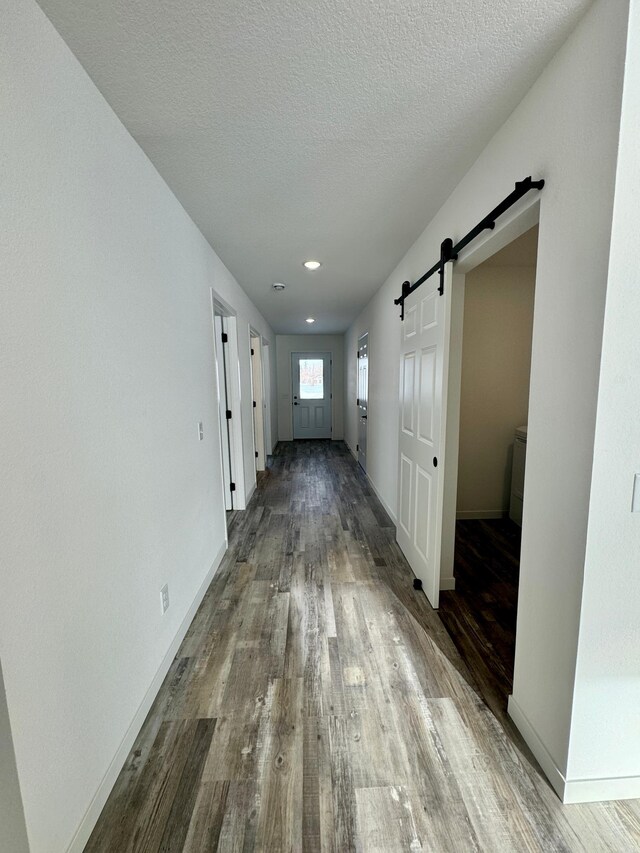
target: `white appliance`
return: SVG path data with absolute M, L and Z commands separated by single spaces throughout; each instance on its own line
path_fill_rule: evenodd
M 526 458 L 527 436 L 527 425 L 516 427 L 514 444 L 512 473 L 509 517 L 520 526 L 522 526 L 523 508 L 523 500 Z

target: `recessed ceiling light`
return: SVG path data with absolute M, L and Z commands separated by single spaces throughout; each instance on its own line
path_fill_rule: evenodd
M 311 324 L 315 322 L 315 319 L 310 317 L 306 319 L 306 320 L 307 323 Z
M 281 283 L 274 283 L 272 286 L 273 289 L 277 291 L 281 291 L 285 289 L 285 284 Z
M 321 262 L 314 260 L 308 260 L 303 263 L 305 268 L 311 271 L 315 271 L 321 266 Z

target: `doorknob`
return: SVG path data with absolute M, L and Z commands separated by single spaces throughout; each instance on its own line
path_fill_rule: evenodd
M 294 402 L 293 405 L 296 406 L 299 404 L 296 402 Z

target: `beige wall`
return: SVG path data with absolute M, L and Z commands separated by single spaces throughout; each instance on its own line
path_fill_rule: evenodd
M 457 509 L 459 518 L 495 517 L 508 511 L 514 428 L 527 422 L 535 276 L 535 266 L 492 266 L 492 258 L 466 275 L 460 425 L 460 446 Z
M 308 335 L 276 335 L 277 380 L 278 392 L 278 439 L 284 441 L 291 441 L 293 436 L 293 427 L 291 402 L 291 352 L 332 352 L 332 439 L 337 440 L 343 439 L 344 379 L 344 335 Z

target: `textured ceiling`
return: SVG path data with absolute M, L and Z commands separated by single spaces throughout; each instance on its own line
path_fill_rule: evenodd
M 310 332 L 305 316 L 317 317 L 313 332 L 343 331 L 400 259 L 590 5 L 588 0 L 253 0 L 40 0 L 41 6 L 200 229 L 278 333 Z M 323 261 L 322 269 L 312 275 L 301 267 L 307 257 Z M 270 289 L 275 280 L 288 285 L 281 295 Z

